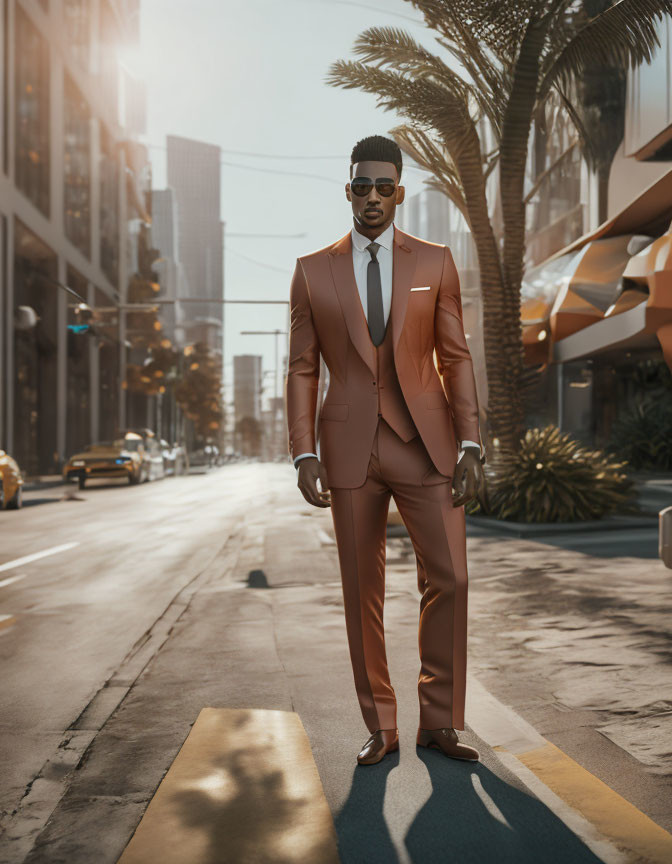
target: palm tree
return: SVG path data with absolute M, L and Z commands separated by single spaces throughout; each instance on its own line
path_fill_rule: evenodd
M 445 193 L 463 215 L 473 236 L 479 260 L 484 319 L 484 336 L 488 389 L 489 439 L 516 451 L 525 429 L 521 389 L 524 370 L 520 315 L 520 297 L 526 229 L 525 175 L 532 120 L 553 95 L 561 101 L 577 131 L 583 153 L 596 165 L 600 155 L 576 107 L 576 84 L 597 64 L 625 69 L 650 61 L 658 39 L 655 25 L 664 14 L 672 14 L 672 0 L 619 0 L 593 16 L 576 0 L 409 0 L 422 14 L 438 43 L 464 68 L 464 76 L 397 27 L 372 27 L 360 34 L 353 48 L 360 61 L 339 60 L 330 65 L 326 81 L 329 85 L 358 89 L 378 95 L 377 106 L 396 111 L 409 121 L 389 131 L 403 151 L 432 173 L 428 185 Z M 497 166 L 501 205 L 501 238 L 496 232 L 488 208 L 485 182 Z M 484 119 L 492 132 L 494 147 L 488 152 L 484 134 Z

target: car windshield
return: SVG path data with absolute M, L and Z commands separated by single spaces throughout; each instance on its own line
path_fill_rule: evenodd
M 104 441 L 88 445 L 85 449 L 87 452 L 102 449 L 124 449 L 130 451 L 138 451 L 139 447 L 142 443 L 142 439 L 126 438 L 120 438 L 114 440 Z

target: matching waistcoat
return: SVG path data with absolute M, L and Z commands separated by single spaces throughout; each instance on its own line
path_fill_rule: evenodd
M 405 443 L 419 433 L 409 411 L 400 386 L 394 362 L 392 330 L 388 319 L 383 342 L 375 348 L 377 365 L 377 371 L 378 415 L 383 417 Z

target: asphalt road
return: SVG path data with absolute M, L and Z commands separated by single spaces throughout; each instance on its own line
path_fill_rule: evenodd
M 0 630 L 0 663 L 2 683 L 0 762 L 3 766 L 0 805 L 2 814 L 12 810 L 70 726 L 101 686 L 143 638 L 179 590 L 192 579 L 227 538 L 233 526 L 264 496 L 250 484 L 246 466 L 234 466 L 225 473 L 172 478 L 132 487 L 100 481 L 64 500 L 62 487 L 26 493 L 24 510 L 0 512 L 1 564 L 44 552 L 46 556 L 0 572 L 0 612 L 5 626 Z
M 371 769 L 356 770 L 354 757 L 367 736 L 355 698 L 346 643 L 336 554 L 329 511 L 309 507 L 299 495 L 292 466 L 247 464 L 144 485 L 91 487 L 66 500 L 61 489 L 28 492 L 24 511 L 0 513 L 0 674 L 2 681 L 0 760 L 2 766 L 0 862 L 116 862 L 202 707 L 212 705 L 297 711 L 306 729 L 334 821 L 342 862 L 444 861 L 588 862 L 602 860 L 562 815 L 533 793 L 517 770 L 471 729 L 469 691 L 465 740 L 479 747 L 482 763 L 466 768 L 433 752 L 416 756 L 413 737 L 417 723 L 417 595 L 414 560 L 408 538 L 389 538 L 386 619 L 390 668 L 400 706 L 401 752 Z M 578 552 L 529 541 L 484 536 L 469 538 L 470 578 L 469 670 L 490 693 L 660 826 L 670 831 L 669 677 L 669 580 L 661 562 Z

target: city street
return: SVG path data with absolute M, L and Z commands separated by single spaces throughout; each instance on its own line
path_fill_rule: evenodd
M 469 524 L 469 654 L 465 742 L 478 747 L 482 761 L 474 766 L 416 747 L 418 594 L 411 542 L 397 530 L 388 539 L 385 619 L 390 669 L 399 704 L 400 751 L 375 766 L 357 766 L 355 757 L 368 734 L 357 705 L 347 646 L 339 572 L 330 512 L 308 506 L 296 487 L 295 469 L 289 464 L 239 463 L 136 486 L 93 483 L 82 492 L 58 486 L 26 492 L 22 511 L 0 513 L 0 672 L 3 682 L 0 862 L 117 862 L 147 810 L 177 756 L 191 758 L 184 742 L 204 708 L 299 715 L 316 766 L 342 862 L 640 862 L 672 860 L 670 633 L 670 574 L 651 553 L 652 532 L 640 529 L 613 542 L 614 531 L 561 541 L 512 539 Z M 274 748 L 294 753 L 281 736 L 265 748 L 248 740 L 245 760 L 236 762 L 234 794 L 220 797 L 200 786 L 185 803 L 182 830 L 203 844 L 196 860 L 241 862 L 332 861 L 328 854 L 291 853 L 278 845 L 294 816 L 270 767 Z M 252 817 L 255 831 L 253 852 L 235 825 Z M 210 756 L 224 766 L 229 755 L 222 738 Z M 155 846 L 155 860 L 170 860 Z

